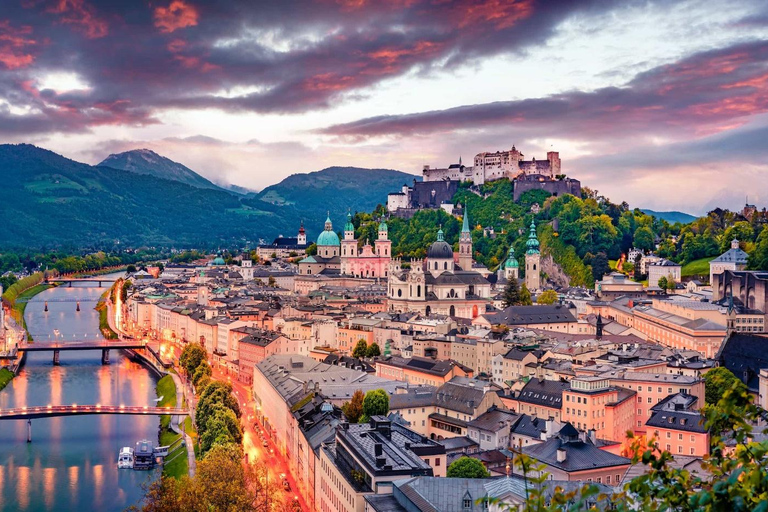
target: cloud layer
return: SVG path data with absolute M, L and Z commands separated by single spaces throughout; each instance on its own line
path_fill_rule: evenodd
M 757 133 L 768 113 L 768 8 L 763 1 L 745 1 L 724 14 L 721 4 L 692 0 L 686 2 L 582 0 L 390 0 L 286 0 L 277 2 L 174 0 L 14 0 L 0 12 L 0 138 L 39 141 L 81 155 L 110 146 L 152 145 L 160 154 L 172 153 L 182 146 L 196 159 L 187 165 L 252 186 L 266 186 L 268 178 L 254 180 L 244 170 L 255 149 L 246 141 L 274 137 L 255 146 L 266 164 L 281 171 L 268 174 L 273 181 L 293 171 L 313 170 L 320 163 L 396 167 L 415 173 L 423 162 L 441 166 L 459 154 L 501 149 L 515 142 L 528 153 L 549 149 L 555 142 L 572 170 L 623 192 L 616 176 L 628 179 L 655 166 L 692 176 L 698 167 L 727 160 L 724 151 L 686 153 L 685 163 L 659 159 L 672 148 L 694 148 L 703 141 L 725 148 L 730 135 Z M 678 33 L 665 34 L 671 42 L 698 33 L 701 40 L 665 58 L 634 56 L 631 67 L 615 70 L 594 55 L 594 88 L 570 77 L 589 75 L 591 62 L 578 70 L 564 61 L 567 51 L 607 36 L 613 26 L 640 25 L 651 15 L 677 20 Z M 561 70 L 556 86 L 544 83 L 540 94 L 520 94 L 521 84 L 537 81 L 549 68 Z M 628 54 L 641 53 L 650 42 L 628 34 L 610 46 L 623 46 Z M 750 169 L 760 168 L 767 155 L 754 138 L 747 138 L 755 149 L 747 151 Z M 509 94 L 485 98 L 489 80 L 509 86 Z M 435 98 L 460 96 L 468 100 L 429 110 L 417 106 L 441 104 Z M 210 151 L 232 151 L 241 161 L 231 156 L 211 158 Z M 614 161 L 610 172 L 598 162 Z

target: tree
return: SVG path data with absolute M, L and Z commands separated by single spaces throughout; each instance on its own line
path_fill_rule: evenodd
M 548 305 L 553 304 L 558 301 L 558 295 L 556 291 L 552 290 L 544 290 L 537 298 L 537 304 L 543 304 Z
M 385 390 L 381 389 L 367 391 L 363 401 L 363 415 L 367 418 L 377 415 L 387 415 L 389 411 L 389 397 Z
M 363 413 L 363 404 L 365 395 L 361 390 L 357 389 L 353 394 L 350 401 L 347 402 L 342 405 L 342 411 L 344 415 L 350 423 L 358 423 L 359 420 Z
M 668 285 L 666 276 L 663 276 L 658 279 L 657 283 L 659 288 L 660 288 L 664 291 L 666 291 Z
M 655 237 L 653 232 L 650 227 L 645 226 L 641 226 L 636 229 L 634 233 L 633 239 L 634 243 L 634 247 L 643 251 L 648 251 L 654 249 L 654 243 Z
M 200 436 L 206 431 L 208 421 L 214 414 L 216 406 L 220 404 L 232 410 L 238 419 L 241 414 L 238 402 L 232 394 L 232 384 L 220 381 L 214 381 L 207 385 L 201 394 L 196 409 L 195 418 Z
M 674 291 L 676 287 L 676 282 L 671 274 L 666 279 L 666 289 L 670 291 Z
M 378 344 L 374 342 L 367 348 L 366 355 L 369 358 L 377 357 L 382 353 Z
M 360 339 L 357 343 L 355 347 L 352 352 L 352 356 L 356 358 L 362 358 L 366 357 L 367 352 L 368 348 L 368 345 L 365 339 Z
M 482 462 L 477 459 L 465 456 L 462 456 L 447 467 L 447 477 L 452 478 L 486 478 L 490 476 L 490 474 Z
M 270 275 L 268 279 L 268 286 L 273 288 L 276 287 L 276 281 L 274 277 L 275 276 Z
M 751 270 L 768 270 L 768 226 L 763 228 L 763 229 L 757 239 L 755 248 L 748 257 L 748 263 L 747 268 Z
M 205 376 L 210 377 L 212 374 L 212 370 L 210 366 L 207 361 L 202 361 L 195 370 L 192 378 L 192 382 L 196 389 L 201 381 Z
M 530 292 L 528 289 L 526 284 L 524 283 L 521 288 L 520 293 L 520 305 L 532 305 L 532 300 Z
M 712 405 L 717 404 L 724 394 L 726 390 L 731 389 L 737 383 L 744 385 L 731 371 L 724 367 L 718 367 L 710 370 L 704 374 L 705 392 L 705 403 Z
M 507 284 L 504 290 L 503 297 L 503 303 L 505 307 L 520 305 L 520 292 L 519 285 L 517 280 L 514 276 L 510 276 Z
M 307 247 L 305 251 L 307 255 L 311 256 L 317 254 L 317 246 L 315 242 L 313 242 Z
M 201 363 L 207 359 L 207 355 L 204 347 L 197 343 L 189 343 L 182 351 L 179 361 L 180 365 L 189 376 L 194 375 L 195 370 Z
M 591 261 L 592 271 L 594 279 L 599 280 L 603 278 L 607 274 L 611 272 L 609 261 L 607 256 L 605 252 L 599 252 L 593 257 Z
M 237 418 L 233 411 L 221 404 L 215 404 L 212 410 L 211 415 L 207 422 L 205 431 L 200 437 L 200 448 L 202 453 L 206 453 L 210 448 L 216 444 L 223 444 L 234 443 L 239 445 L 242 441 L 243 433 Z
M 128 273 L 135 273 L 137 270 L 136 266 L 132 264 L 131 264 L 127 266 L 126 271 Z

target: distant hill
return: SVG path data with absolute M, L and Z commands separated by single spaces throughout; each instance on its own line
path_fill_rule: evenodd
M 257 240 L 261 237 L 268 238 L 297 224 L 299 215 L 294 211 L 254 200 L 244 204 L 238 196 L 218 188 L 202 188 L 142 173 L 79 163 L 38 147 L 23 145 L 0 145 L 0 180 L 3 184 L 0 200 L 0 247 L 44 247 L 61 246 L 92 247 L 97 244 L 120 242 L 124 245 L 208 246 Z
M 698 217 L 682 212 L 677 211 L 673 211 L 659 212 L 653 210 L 647 209 L 641 209 L 642 212 L 648 215 L 651 215 L 664 220 L 668 222 L 673 224 L 677 222 L 684 224 L 690 223 L 698 218 Z
M 386 204 L 387 194 L 398 190 L 405 184 L 412 185 L 414 178 L 420 179 L 413 175 L 398 171 L 386 169 L 369 169 L 353 167 L 331 167 L 319 171 L 303 174 L 295 174 L 286 178 L 279 183 L 266 188 L 256 196 L 260 201 L 283 205 L 291 205 L 300 211 L 313 212 L 329 210 L 336 215 L 345 214 L 348 208 L 353 211 L 371 211 L 379 204 Z
M 406 183 L 412 183 L 414 176 L 396 171 L 349 168 L 332 168 L 307 174 L 293 175 L 260 193 L 235 188 L 240 194 L 219 187 L 185 167 L 152 152 L 141 150 L 111 156 L 97 166 L 80 163 L 32 145 L 0 145 L 0 247 L 99 247 L 119 241 L 121 245 L 196 246 L 202 247 L 256 245 L 260 239 L 270 241 L 279 234 L 294 236 L 303 220 L 310 240 L 318 237 L 329 209 L 337 231 L 342 227 L 346 211 L 369 211 L 386 202 L 386 195 Z
M 221 188 L 205 178 L 183 165 L 160 155 L 148 149 L 139 149 L 110 155 L 98 165 L 164 179 L 172 180 L 199 188 L 220 190 Z

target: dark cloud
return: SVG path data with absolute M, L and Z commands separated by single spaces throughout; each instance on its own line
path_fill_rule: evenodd
M 608 87 L 589 92 L 575 91 L 542 98 L 461 106 L 444 110 L 401 115 L 389 115 L 367 118 L 322 129 L 322 133 L 353 140 L 382 136 L 411 136 L 499 126 L 524 127 L 528 137 L 567 137 L 573 140 L 609 139 L 615 141 L 623 137 L 701 135 L 732 128 L 743 123 L 750 117 L 768 111 L 768 40 L 749 43 L 701 53 L 674 64 L 662 66 L 638 75 L 624 87 Z
M 339 101 L 357 98 L 367 87 L 414 70 L 427 71 L 445 69 L 486 56 L 519 51 L 548 39 L 558 24 L 572 14 L 613 4 L 607 0 L 460 0 L 449 2 L 422 0 L 365 1 L 287 0 L 279 2 L 170 0 L 148 2 L 131 0 L 24 0 L 14 5 L 4 5 L 0 20 L 0 66 L 12 72 L 3 78 L 8 88 L 0 91 L 0 97 L 18 107 L 35 109 L 33 116 L 51 117 L 52 128 L 69 126 L 51 112 L 54 108 L 73 117 L 73 126 L 90 126 L 125 119 L 127 124 L 151 123 L 153 111 L 169 107 L 190 109 L 211 108 L 233 111 L 292 113 L 326 108 Z M 75 73 L 91 87 L 76 99 L 42 95 L 34 78 L 56 70 Z M 123 105 L 121 114 L 91 114 L 110 105 Z M 242 96 L 226 97 L 215 93 L 224 90 L 246 90 Z

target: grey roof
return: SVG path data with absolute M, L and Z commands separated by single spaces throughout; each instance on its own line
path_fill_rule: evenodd
M 746 252 L 739 248 L 732 248 L 727 251 L 719 256 L 710 261 L 710 264 L 715 263 L 734 263 L 738 265 L 746 265 L 748 256 Z
M 433 259 L 435 258 L 440 259 L 446 259 L 453 258 L 453 248 L 446 242 L 441 240 L 435 242 L 431 244 L 427 251 L 427 259 Z
M 596 447 L 591 442 L 583 441 L 578 437 L 578 433 L 570 424 L 566 424 L 558 435 L 542 443 L 522 448 L 524 453 L 550 466 L 569 472 L 597 469 L 618 466 L 630 466 L 630 459 L 613 454 Z M 558 450 L 565 450 L 566 459 L 559 463 L 557 454 Z
M 536 405 L 540 405 L 552 408 L 562 408 L 562 392 L 571 388 L 569 382 L 542 380 L 533 377 L 523 388 L 520 392 L 517 398 L 519 401 Z
M 507 429 L 518 419 L 519 415 L 493 407 L 487 411 L 468 423 L 468 427 L 491 432 L 496 432 L 502 430 Z
M 487 315 L 487 319 L 493 324 L 520 325 L 561 322 L 576 322 L 576 319 L 567 307 L 563 305 L 558 304 L 554 305 L 520 306 L 511 306 L 498 313 L 491 315 Z
M 433 405 L 435 400 L 434 394 L 437 388 L 430 386 L 420 386 L 416 387 L 410 387 L 406 389 L 400 388 L 390 398 L 390 409 L 393 410 L 416 407 L 425 407 Z
M 463 451 L 468 448 L 473 448 L 478 446 L 478 443 L 466 436 L 459 437 L 448 438 L 437 441 L 444 446 L 447 452 L 452 451 L 462 450 Z
M 373 475 L 384 472 L 391 475 L 400 472 L 405 472 L 410 475 L 419 474 L 432 476 L 432 467 L 421 459 L 417 451 L 432 454 L 441 454 L 446 452 L 443 446 L 401 425 L 391 423 L 385 416 L 373 416 L 369 423 L 353 424 L 347 424 L 336 433 L 337 444 L 342 442 L 346 449 L 351 450 L 359 460 L 365 464 Z
M 512 426 L 510 430 L 512 434 L 522 435 L 528 437 L 539 439 L 541 438 L 541 434 L 546 432 L 546 419 L 535 417 L 523 414 L 518 419 Z
M 382 360 L 378 364 L 385 363 L 400 368 L 407 368 L 417 370 L 422 372 L 440 376 L 444 376 L 451 372 L 453 367 L 457 366 L 466 372 L 472 372 L 472 369 L 452 360 L 436 360 L 429 358 L 419 357 L 405 358 L 395 356 Z

